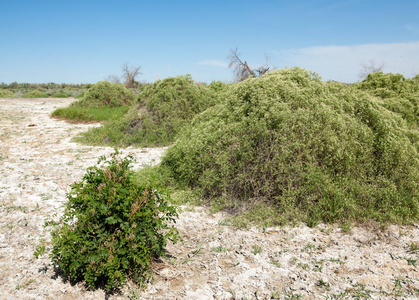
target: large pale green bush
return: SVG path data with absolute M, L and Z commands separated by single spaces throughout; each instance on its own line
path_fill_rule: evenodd
M 151 85 L 145 86 L 139 96 L 138 101 L 139 103 L 132 108 L 125 118 L 106 124 L 100 128 L 95 128 L 84 134 L 81 140 L 95 145 L 104 144 L 108 144 L 116 146 L 127 146 L 131 145 L 146 146 L 166 145 L 174 141 L 176 135 L 188 124 L 189 124 L 194 116 L 218 102 L 217 93 L 213 90 L 201 85 L 196 84 L 190 76 L 179 76 L 158 81 Z
M 107 81 L 100 81 L 89 88 L 83 95 L 79 97 L 79 101 L 76 102 L 72 105 L 83 107 L 98 107 L 105 106 L 112 107 L 128 105 L 132 105 L 135 98 L 134 94 L 123 85 L 121 84 L 112 83 Z
M 302 69 L 295 68 L 275 71 L 260 78 L 249 79 L 232 87 L 223 102 L 198 115 L 193 121 L 191 126 L 183 129 L 176 143 L 170 148 L 163 160 L 163 167 L 171 169 L 174 177 L 180 186 L 192 188 L 211 203 L 238 212 L 260 205 L 272 210 L 273 223 L 282 223 L 290 221 L 304 221 L 311 225 L 321 222 L 340 222 L 371 219 L 382 221 L 409 222 L 419 220 L 419 155 L 419 132 L 409 127 L 401 117 L 385 108 L 384 100 L 354 87 L 332 82 L 322 82 L 319 77 Z

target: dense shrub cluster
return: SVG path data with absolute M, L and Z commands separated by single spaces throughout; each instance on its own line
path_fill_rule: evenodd
M 223 92 L 228 90 L 230 85 L 226 83 L 219 81 L 212 81 L 208 86 L 208 88 L 216 92 Z
M 73 105 L 81 107 L 99 107 L 103 106 L 114 107 L 127 105 L 131 105 L 135 98 L 134 94 L 123 85 L 106 81 L 101 81 L 91 86 L 80 98 L 79 96 L 79 101 L 73 103 Z
M 375 96 L 380 97 L 383 101 L 383 105 L 390 110 L 401 115 L 409 124 L 417 127 L 419 124 L 419 82 L 416 78 L 410 79 L 406 79 L 400 74 L 395 74 L 378 72 L 369 75 L 366 79 L 355 85 L 360 89 L 364 90 Z
M 163 167 L 171 169 L 175 178 L 180 184 L 200 191 L 201 196 L 236 211 L 247 209 L 253 205 L 263 203 L 273 209 L 276 223 L 301 220 L 313 225 L 321 221 L 328 222 L 373 219 L 384 221 L 408 222 L 418 220 L 419 214 L 419 154 L 419 132 L 413 128 L 408 127 L 403 119 L 385 108 L 385 101 L 355 87 L 332 82 L 322 82 L 316 75 L 298 68 L 275 71 L 260 78 L 249 79 L 232 87 L 222 103 L 210 108 L 196 117 L 190 126 L 182 130 L 178 140 L 168 151 L 163 161 Z
M 13 82 L 9 84 L 7 84 L 3 82 L 0 83 L 0 88 L 4 89 L 17 90 L 53 90 L 60 89 L 77 90 L 89 88 L 91 84 L 70 84 L 62 83 L 60 84 L 51 82 L 47 83 L 23 83 Z
M 131 157 L 119 158 L 115 152 L 107 162 L 103 156 L 99 161 L 98 165 L 89 168 L 81 181 L 73 184 L 69 195 L 64 214 L 52 233 L 52 247 L 51 258 L 53 263 L 60 268 L 71 281 L 85 280 L 89 286 L 94 287 L 106 284 L 108 290 L 119 287 L 129 278 L 142 282 L 150 277 L 150 266 L 153 260 L 163 254 L 164 248 L 168 239 L 176 242 L 178 238 L 178 231 L 168 223 L 173 222 L 177 214 L 176 208 L 168 204 L 166 195 L 162 194 L 153 187 L 142 183 L 138 185 L 133 183 L 133 172 L 129 168 Z M 42 254 L 38 249 L 37 255 Z
M 48 94 L 40 90 L 35 90 L 28 92 L 22 95 L 23 98 L 48 98 L 49 96 Z
M 115 84 L 107 81 L 103 81 L 89 87 L 89 89 L 78 96 L 79 100 L 74 102 L 68 107 L 55 110 L 52 114 L 53 117 L 65 119 L 74 122 L 108 121 L 120 119 L 129 110 L 129 106 L 132 105 L 135 97 L 133 93 L 121 84 Z M 53 97 L 68 97 L 67 93 L 63 91 L 53 94 Z
M 11 91 L 6 89 L 5 89 L 0 88 L 0 98 L 12 98 L 17 96 Z
M 70 93 L 62 90 L 59 90 L 61 91 L 56 92 L 51 95 L 51 97 L 56 98 L 67 98 L 73 96 Z
M 25 94 L 34 91 L 39 91 L 44 93 L 48 95 L 47 97 L 52 97 L 63 98 L 64 94 L 69 95 L 67 97 L 73 97 L 78 95 L 91 86 L 91 84 L 67 84 L 63 83 L 59 84 L 50 82 L 51 83 L 41 83 L 37 84 L 31 83 L 20 83 L 14 82 L 7 84 L 2 82 L 0 85 L 0 90 L 8 90 L 13 93 L 16 97 L 20 97 Z
M 203 85 L 199 85 L 194 82 L 190 76 L 179 76 L 172 78 L 168 78 L 144 87 L 138 98 L 138 104 L 133 107 L 126 117 L 118 121 L 109 123 L 100 128 L 96 128 L 92 129 L 83 136 L 81 140 L 93 144 L 108 144 L 116 146 L 127 146 L 131 145 L 146 146 L 166 145 L 174 141 L 175 137 L 182 128 L 189 123 L 195 115 L 214 105 L 217 101 L 216 92 Z

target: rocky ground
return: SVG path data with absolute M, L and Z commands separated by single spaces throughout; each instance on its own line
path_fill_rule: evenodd
M 40 239 L 50 240 L 50 236 L 43 226 L 45 220 L 61 212 L 70 184 L 80 179 L 86 168 L 95 164 L 99 156 L 112 153 L 113 148 L 84 146 L 71 142 L 72 137 L 96 124 L 72 124 L 49 118 L 50 114 L 55 108 L 67 106 L 73 99 L 0 99 L 0 299 L 353 299 L 419 299 L 419 225 L 381 227 L 373 223 L 359 226 L 344 230 L 337 226 L 321 225 L 311 229 L 306 226 L 239 230 L 229 226 L 226 215 L 222 213 L 212 214 L 204 207 L 184 207 L 176 225 L 185 242 L 167 246 L 168 258 L 154 266 L 154 281 L 142 289 L 129 282 L 119 295 L 108 295 L 102 290 L 88 291 L 82 283 L 72 286 L 55 274 L 47 255 L 36 260 L 33 253 Z M 158 162 L 166 148 L 146 148 L 142 149 L 124 149 L 123 154 L 133 154 L 138 160 L 135 168 Z

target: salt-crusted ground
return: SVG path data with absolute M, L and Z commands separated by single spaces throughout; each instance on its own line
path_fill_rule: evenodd
M 112 153 L 113 148 L 84 146 L 70 142 L 72 137 L 96 124 L 72 124 L 50 118 L 49 114 L 56 108 L 66 106 L 74 99 L 0 99 L 0 299 L 277 299 L 349 299 L 353 298 L 394 299 L 419 299 L 419 225 L 381 227 L 373 223 L 356 227 L 345 233 L 339 227 L 322 225 L 312 228 L 302 226 L 295 228 L 273 228 L 242 230 L 233 229 L 225 220 L 227 216 L 220 213 L 212 215 L 203 207 L 184 207 L 176 225 L 185 242 L 167 246 L 168 258 L 154 266 L 154 281 L 143 290 L 129 282 L 120 295 L 106 295 L 103 290 L 87 291 L 81 282 L 73 287 L 55 274 L 47 255 L 40 259 L 35 259 L 33 253 L 38 242 L 42 237 L 48 242 L 51 238 L 43 227 L 44 221 L 56 213 L 60 213 L 71 183 L 81 178 L 86 168 L 95 164 L 99 156 Z M 138 161 L 134 168 L 158 162 L 165 149 L 161 148 L 124 149 L 123 154 L 132 153 Z

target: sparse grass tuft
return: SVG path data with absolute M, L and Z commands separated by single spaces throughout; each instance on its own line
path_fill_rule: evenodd
M 255 255 L 259 254 L 263 252 L 263 247 L 260 246 L 255 244 L 255 245 L 252 246 L 253 250 L 253 254 Z
M 53 117 L 67 120 L 75 122 L 93 122 L 110 121 L 119 119 L 127 113 L 130 108 L 129 106 L 123 106 L 115 107 L 103 106 L 98 108 L 96 107 L 84 107 L 70 106 L 65 108 L 60 108 L 54 111 L 51 115 Z
M 219 245 L 219 246 L 211 248 L 211 252 L 212 251 L 219 253 L 225 252 L 229 250 L 229 249 L 221 245 Z
M 411 252 L 414 252 L 419 251 L 419 245 L 418 243 L 414 243 L 412 242 L 409 247 Z

